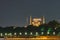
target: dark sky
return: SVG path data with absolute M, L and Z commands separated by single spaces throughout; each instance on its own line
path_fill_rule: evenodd
M 0 26 L 9 26 L 13 25 L 24 26 L 26 23 L 26 17 L 30 18 L 29 17 L 30 15 L 34 17 L 38 17 L 45 16 L 47 22 L 48 21 L 55 19 L 60 19 L 60 0 L 59 1 L 57 0 L 0 0 Z

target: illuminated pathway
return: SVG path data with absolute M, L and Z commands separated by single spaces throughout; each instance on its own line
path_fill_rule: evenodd
M 5 40 L 60 40 L 60 36 L 39 36 L 35 38 L 13 38 L 15 37 L 11 38 L 7 38 L 6 36 Z

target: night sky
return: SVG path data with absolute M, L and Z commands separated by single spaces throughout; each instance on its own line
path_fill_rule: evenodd
M 26 17 L 30 18 L 29 17 L 29 16 L 36 17 L 46 16 L 45 17 L 47 22 L 54 19 L 59 20 L 60 18 L 60 0 L 59 1 L 57 0 L 0 0 L 0 26 L 13 26 L 11 25 L 24 26 L 26 23 Z

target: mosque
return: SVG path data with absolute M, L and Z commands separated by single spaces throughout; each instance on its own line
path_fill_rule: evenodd
M 30 17 L 30 21 L 29 19 L 30 23 L 28 24 L 28 19 L 27 22 L 28 25 L 33 25 L 34 26 L 39 27 L 39 25 L 44 24 L 45 24 L 45 19 L 43 15 L 41 18 L 33 18 L 31 15 Z

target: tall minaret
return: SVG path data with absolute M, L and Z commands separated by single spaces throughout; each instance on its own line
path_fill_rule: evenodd
M 43 15 L 42 18 L 42 23 L 45 24 L 45 19 Z
M 30 15 L 30 25 L 32 25 L 32 17 Z

